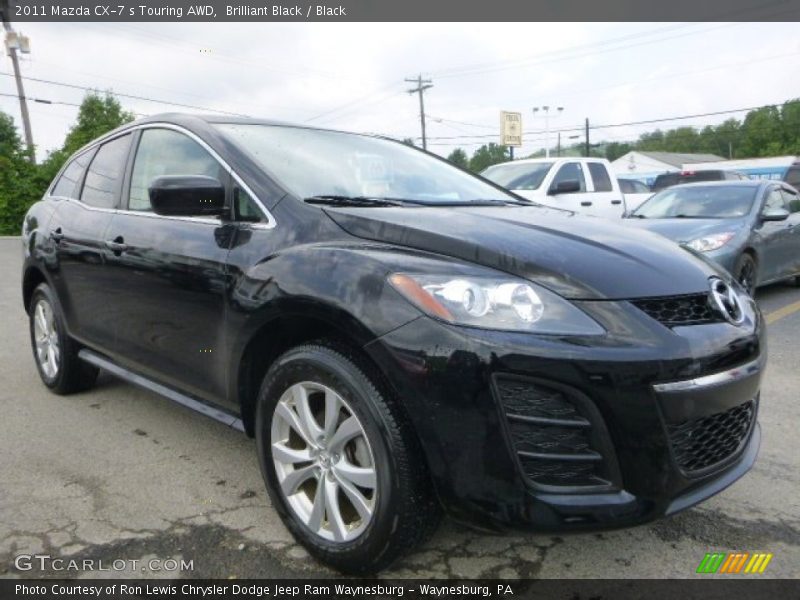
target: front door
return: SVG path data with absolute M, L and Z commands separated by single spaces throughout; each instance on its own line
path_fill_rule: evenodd
M 114 359 L 132 369 L 208 401 L 217 402 L 224 398 L 226 387 L 225 293 L 226 289 L 226 258 L 233 225 L 218 218 L 167 217 L 156 215 L 152 210 L 148 194 L 150 183 L 159 176 L 180 175 L 202 175 L 216 178 L 229 188 L 229 174 L 201 143 L 184 133 L 169 128 L 150 128 L 142 131 L 134 158 L 126 197 L 127 207 L 114 216 L 106 234 L 114 248 L 109 268 L 119 295 Z

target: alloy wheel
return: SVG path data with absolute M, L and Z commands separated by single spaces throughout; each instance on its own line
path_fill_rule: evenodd
M 374 515 L 378 493 L 377 472 L 372 451 L 363 425 L 345 400 L 334 390 L 321 384 L 307 381 L 292 385 L 283 393 L 274 410 L 271 429 L 271 452 L 281 492 L 297 518 L 315 534 L 329 541 L 348 542 L 357 538 L 368 526 Z
M 52 307 L 46 299 L 42 298 L 37 301 L 34 308 L 34 338 L 36 357 L 41 370 L 48 379 L 52 379 L 57 375 L 60 366 L 61 352 Z

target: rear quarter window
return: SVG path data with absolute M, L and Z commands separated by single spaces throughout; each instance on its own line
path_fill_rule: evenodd
M 87 166 L 93 154 L 93 151 L 88 151 L 73 159 L 66 167 L 54 185 L 51 192 L 51 196 L 70 198 L 77 199 L 79 194 L 78 187 L 82 179 Z
M 80 198 L 82 202 L 88 205 L 101 208 L 113 208 L 117 205 L 122 178 L 124 171 L 131 139 L 131 134 L 126 134 L 102 145 L 97 152 L 87 172 Z

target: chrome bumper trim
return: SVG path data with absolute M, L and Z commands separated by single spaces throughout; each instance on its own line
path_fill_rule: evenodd
M 676 392 L 694 390 L 701 388 L 706 388 L 733 382 L 747 378 L 759 372 L 763 367 L 765 362 L 762 356 L 757 359 L 744 365 L 709 375 L 687 380 L 657 384 L 653 384 L 653 389 L 657 392 L 661 393 L 666 392 Z

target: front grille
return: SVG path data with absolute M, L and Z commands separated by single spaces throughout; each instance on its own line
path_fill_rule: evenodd
M 646 298 L 631 301 L 632 304 L 647 314 L 652 318 L 669 327 L 685 325 L 694 325 L 725 321 L 720 313 L 712 308 L 707 294 L 688 295 L 665 297 Z
M 501 375 L 495 377 L 495 390 L 504 412 L 508 424 L 512 445 L 524 475 L 538 485 L 579 487 L 594 486 L 610 486 L 612 478 L 603 453 L 601 435 L 605 434 L 604 426 L 586 405 L 588 401 L 560 386 L 550 386 L 541 382 Z
M 674 425 L 667 425 L 669 438 L 677 464 L 687 473 L 694 474 L 711 469 L 731 458 L 741 450 L 752 428 L 756 411 L 756 401 L 750 401 L 723 412 Z

